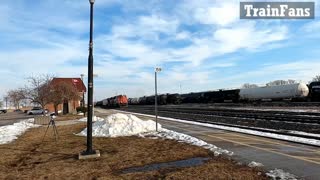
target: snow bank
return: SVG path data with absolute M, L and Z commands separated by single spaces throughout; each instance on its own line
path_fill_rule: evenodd
M 34 120 L 33 118 L 31 119 L 23 120 L 17 123 L 11 124 L 13 125 L 1 126 L 0 129 L 0 144 L 5 144 L 13 141 L 18 138 L 18 136 L 23 134 L 27 129 L 34 127 L 39 127 L 39 125 L 37 125 L 33 124 Z
M 284 171 L 281 169 L 274 169 L 276 170 L 271 170 L 265 174 L 267 175 L 267 176 L 274 180 L 296 180 L 297 178 L 298 177 L 294 175 Z
M 104 119 L 96 116 L 94 116 L 92 120 L 93 122 L 97 121 L 101 121 Z M 80 119 L 77 121 L 86 122 L 87 122 L 87 117 L 85 117 Z
M 156 126 L 155 122 L 151 120 L 145 121 L 142 120 L 133 115 L 129 115 L 118 113 L 117 114 L 113 114 L 108 116 L 104 119 L 101 118 L 93 124 L 92 131 L 92 135 L 98 137 L 108 137 L 127 136 L 136 135 L 142 133 L 153 131 L 155 131 Z M 86 136 L 87 132 L 87 129 L 84 129 L 83 131 L 78 134 Z M 161 129 L 161 126 L 158 122 L 158 128 Z
M 234 153 L 229 151 L 222 149 L 191 136 L 162 128 L 158 122 L 158 132 L 156 132 L 156 123 L 151 120 L 144 121 L 135 116 L 131 114 L 127 115 L 127 114 L 118 113 L 110 115 L 104 119 L 96 121 L 93 125 L 92 130 L 92 135 L 96 137 L 109 137 L 126 136 L 137 135 L 141 137 L 154 138 L 154 139 L 159 138 L 171 139 L 202 147 L 213 151 L 215 155 L 224 154 L 231 155 Z M 87 136 L 87 129 L 85 129 L 77 135 Z

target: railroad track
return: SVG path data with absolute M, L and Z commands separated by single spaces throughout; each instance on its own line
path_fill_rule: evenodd
M 276 106 L 285 107 L 318 107 L 320 106 L 320 102 L 293 102 L 287 101 L 289 102 L 259 102 L 241 103 L 242 102 L 236 103 L 214 103 L 200 104 L 206 106 L 206 105 L 221 106 L 238 107 L 243 107 L 247 106 L 252 107 L 252 106 L 257 107 L 272 107 Z
M 212 123 L 226 125 L 237 127 L 248 127 L 246 128 L 264 131 L 260 128 L 273 129 L 279 132 L 284 132 L 281 134 L 287 134 L 286 130 L 287 131 L 293 130 L 306 132 L 320 134 L 320 113 L 298 112 L 270 111 L 241 110 L 229 109 L 196 108 L 176 107 L 163 107 L 159 106 L 158 111 L 160 116 L 169 117 L 186 120 L 195 121 L 200 121 L 208 123 Z M 150 106 L 132 106 L 127 108 L 121 109 L 123 110 L 140 113 L 149 114 L 154 114 L 154 107 Z M 302 137 L 307 137 L 305 136 L 299 136 Z

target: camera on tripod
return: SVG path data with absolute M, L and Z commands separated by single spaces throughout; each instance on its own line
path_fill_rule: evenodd
M 43 138 L 42 142 L 43 141 L 45 137 L 50 126 L 54 127 L 53 128 L 54 135 L 55 137 L 56 142 L 58 138 L 58 133 L 57 128 L 55 124 L 55 120 L 54 119 L 56 118 L 55 113 L 50 113 L 50 120 L 48 124 L 47 128 L 43 137 Z

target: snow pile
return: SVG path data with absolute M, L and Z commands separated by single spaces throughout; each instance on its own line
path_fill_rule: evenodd
M 110 137 L 125 136 L 136 135 L 142 133 L 148 132 L 155 131 L 156 127 L 156 126 L 155 122 L 150 120 L 146 121 L 144 121 L 140 119 L 133 115 L 129 115 L 118 113 L 117 114 L 113 114 L 109 116 L 104 119 L 101 118 L 93 124 L 92 131 L 92 135 L 98 137 Z M 87 132 L 87 129 L 84 129 L 83 131 L 78 134 L 86 136 Z M 158 128 L 161 129 L 161 126 L 158 122 Z
M 31 119 L 23 120 L 17 123 L 11 124 L 13 125 L 1 126 L 0 129 L 0 144 L 3 144 L 11 142 L 19 137 L 16 137 L 22 134 L 28 129 L 34 127 L 39 127 L 39 125 L 37 125 L 33 124 L 34 120 L 33 118 Z
M 95 115 L 92 119 L 93 122 L 100 121 L 102 121 L 104 119 L 96 116 Z M 87 122 L 87 117 L 85 117 L 80 119 L 77 121 L 86 122 Z
M 233 152 L 227 151 L 229 150 L 222 149 L 214 145 L 206 143 L 206 142 L 191 136 L 185 134 L 162 128 L 160 132 L 152 132 L 148 133 L 140 134 L 140 136 L 145 137 L 157 137 L 167 139 L 171 139 L 179 141 L 177 142 L 182 142 L 197 146 L 204 147 L 202 148 L 208 149 L 213 152 L 214 152 L 214 155 L 217 156 L 221 154 L 232 155 L 233 155 Z
M 249 163 L 248 166 L 252 168 L 253 167 L 260 167 L 265 166 L 263 164 L 258 162 L 253 161 Z
M 113 114 L 109 116 L 104 119 L 96 121 L 93 125 L 92 130 L 92 135 L 96 137 L 109 137 L 126 136 L 137 135 L 141 137 L 153 138 L 157 139 L 158 138 L 162 138 L 176 140 L 179 142 L 183 142 L 194 145 L 202 147 L 213 151 L 215 155 L 224 154 L 231 155 L 234 153 L 229 151 L 222 149 L 191 136 L 162 128 L 158 122 L 158 132 L 156 132 L 156 123 L 151 120 L 146 121 L 142 120 L 135 116 L 131 114 L 127 115 L 128 114 L 116 113 L 118 114 Z M 85 129 L 77 135 L 87 136 L 87 129 Z
M 281 169 L 274 169 L 276 170 L 271 170 L 265 174 L 267 175 L 267 176 L 274 180 L 296 180 L 297 178 L 298 177 L 294 175 L 287 172 L 285 172 Z

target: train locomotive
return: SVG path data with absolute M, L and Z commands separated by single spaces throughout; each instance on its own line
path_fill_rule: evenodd
M 111 108 L 120 107 L 124 107 L 128 106 L 128 99 L 126 95 L 119 95 L 117 96 L 112 97 L 105 99 L 104 99 L 101 101 L 96 102 L 96 106 L 98 106 L 104 108 Z

